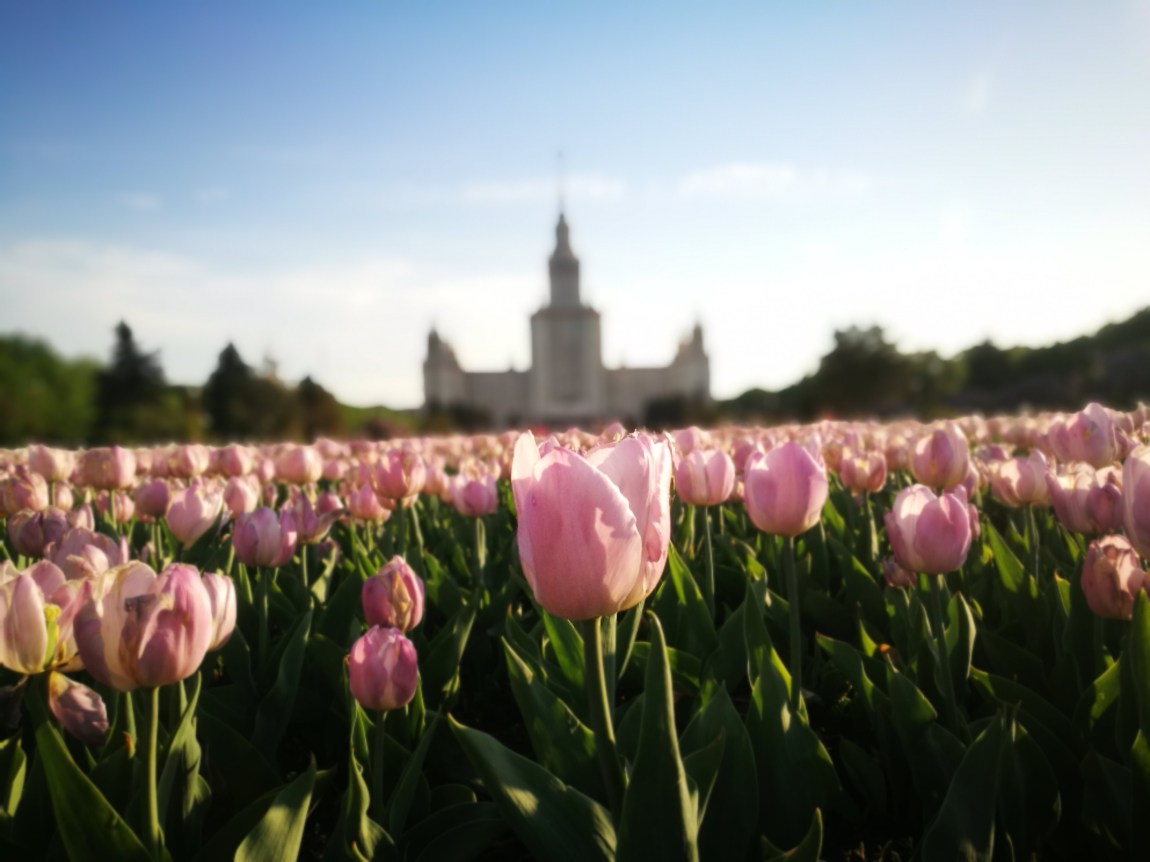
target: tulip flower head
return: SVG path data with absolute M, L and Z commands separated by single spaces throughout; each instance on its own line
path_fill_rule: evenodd
M 792 537 L 797 536 L 813 527 L 821 517 L 822 509 L 828 497 L 829 487 L 823 462 L 796 441 L 788 441 L 766 452 L 752 454 L 747 461 L 744 482 L 744 502 L 749 517 L 756 527 L 768 534 Z
M 670 538 L 670 499 L 671 457 L 668 442 L 645 435 L 630 436 L 611 444 L 602 444 L 585 455 L 548 443 L 542 453 L 529 431 L 516 442 L 512 470 L 512 486 L 518 517 L 517 537 L 521 564 L 538 603 L 551 614 L 574 621 L 592 619 L 631 608 L 654 590 L 665 566 Z
M 402 557 L 396 555 L 374 575 L 365 581 L 361 591 L 361 598 L 366 622 L 370 626 L 382 626 L 386 628 L 395 628 L 405 632 L 415 627 L 423 618 L 425 599 L 425 588 L 422 580 Z
M 1092 611 L 1102 617 L 1127 620 L 1132 617 L 1134 601 L 1139 591 L 1147 587 L 1147 573 L 1140 567 L 1137 554 L 1129 542 L 1122 536 L 1114 535 L 1095 540 L 1090 544 L 1083 565 L 1081 584 L 1088 605 Z
M 960 487 L 937 497 L 931 489 L 921 485 L 914 485 L 899 492 L 891 509 L 884 516 L 887 532 L 895 559 L 904 569 L 915 573 L 942 574 L 957 570 L 965 561 L 972 539 L 971 513 L 964 489 Z
M 945 422 L 929 433 L 919 438 L 915 445 L 910 461 L 910 470 L 916 481 L 935 489 L 942 489 L 958 485 L 966 480 L 970 467 L 969 443 L 965 435 L 955 422 Z
M 415 647 L 398 629 L 374 626 L 353 644 L 348 659 L 349 687 L 357 702 L 366 709 L 389 710 L 405 706 L 414 696 L 418 683 L 418 661 Z
M 727 453 L 719 449 L 706 450 L 699 448 L 694 448 L 678 460 L 674 468 L 675 490 L 681 500 L 688 505 L 703 506 L 717 505 L 729 499 L 734 489 L 736 478 L 735 463 Z
M 261 507 L 252 512 L 240 515 L 236 520 L 233 532 L 233 546 L 238 560 L 248 566 L 278 567 L 284 565 L 292 559 L 297 545 L 297 532 L 294 513 L 286 509 L 280 514 L 267 507 Z

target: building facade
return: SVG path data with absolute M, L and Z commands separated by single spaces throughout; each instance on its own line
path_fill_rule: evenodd
M 605 368 L 602 360 L 600 312 L 582 302 L 580 295 L 580 263 L 571 246 L 568 224 L 561 213 L 556 230 L 556 247 L 549 260 L 550 302 L 532 315 L 530 323 L 532 365 L 527 371 L 473 372 L 462 369 L 451 346 L 433 329 L 428 336 L 428 353 L 424 363 L 425 410 L 460 408 L 488 418 L 492 428 L 544 423 L 552 426 L 591 425 L 616 419 L 632 425 L 641 423 L 651 402 L 673 398 L 701 404 L 710 400 L 709 362 L 699 324 L 683 342 L 669 365 L 655 368 Z

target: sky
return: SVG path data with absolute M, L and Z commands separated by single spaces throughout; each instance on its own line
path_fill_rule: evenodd
M 265 0 L 180 2 L 9 0 L 0 5 L 0 332 L 42 337 L 64 356 L 109 357 L 116 323 L 125 319 L 175 383 L 202 384 L 229 340 L 254 367 L 270 357 L 286 381 L 310 375 L 348 404 L 419 406 L 427 333 L 434 324 L 469 371 L 529 366 L 529 315 L 548 299 L 546 259 L 553 247 L 560 173 L 573 246 L 582 261 L 583 298 L 601 312 L 606 365 L 665 365 L 696 321 L 704 327 L 715 397 L 731 397 L 751 387 L 781 388 L 816 370 L 839 328 L 878 325 L 904 351 L 933 349 L 948 356 L 989 338 L 1001 346 L 1050 344 L 1125 318 L 1150 300 L 1150 0 L 744 3 L 269 2 Z

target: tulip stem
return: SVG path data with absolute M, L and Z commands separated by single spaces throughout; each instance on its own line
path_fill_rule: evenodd
M 1030 544 L 1033 557 L 1033 564 L 1034 568 L 1033 575 L 1040 589 L 1042 589 L 1045 585 L 1044 581 L 1039 577 L 1040 557 L 1040 542 L 1036 515 L 1033 505 L 1027 507 L 1028 520 L 1027 524 L 1030 535 Z
M 797 711 L 801 702 L 802 694 L 802 639 L 798 581 L 796 572 L 794 538 L 788 535 L 784 540 L 783 562 L 787 593 L 789 630 L 791 690 L 791 705 L 793 710 Z
M 259 624 L 257 645 L 258 649 L 258 660 L 261 664 L 266 660 L 269 635 L 269 591 L 268 587 L 269 571 L 256 566 L 254 570 L 258 583 L 259 617 Z
M 699 507 L 705 524 L 706 572 L 706 579 L 704 585 L 704 598 L 713 619 L 716 611 L 715 584 L 715 576 L 711 517 L 709 507 Z
M 385 742 L 386 738 L 385 723 L 387 714 L 387 710 L 380 710 L 375 725 L 375 736 L 371 749 L 371 776 L 372 782 L 370 800 L 371 814 L 377 824 L 385 825 L 383 767 Z
M 942 590 L 943 575 L 927 575 L 931 586 L 930 622 L 936 636 L 939 669 L 946 721 L 951 730 L 958 731 L 957 708 L 945 632 Z
M 621 815 L 624 784 L 623 776 L 618 758 L 611 708 L 608 698 L 604 672 L 602 638 L 599 618 L 581 622 L 584 650 L 584 666 L 585 683 L 592 728 L 596 738 L 596 749 L 607 793 L 609 805 L 616 823 Z
M 484 574 L 486 563 L 486 533 L 484 521 L 482 516 L 475 516 L 476 575 L 476 585 L 477 589 L 482 590 L 484 585 Z
M 158 807 L 157 780 L 158 736 L 160 693 L 159 687 L 150 689 L 149 726 L 146 754 L 146 786 L 148 821 L 148 849 L 153 859 L 160 859 L 163 843 L 163 839 Z

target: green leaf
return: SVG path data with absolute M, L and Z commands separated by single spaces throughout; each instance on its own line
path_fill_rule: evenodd
M 197 673 L 192 694 L 175 731 L 167 745 L 163 767 L 158 782 L 158 807 L 162 826 L 164 826 L 172 791 L 178 776 L 184 779 L 183 792 L 185 796 L 194 790 L 199 773 L 201 750 L 195 734 L 195 716 L 202 684 L 202 676 Z
M 999 775 L 1010 734 L 1006 717 L 1000 713 L 969 747 L 956 770 L 937 816 L 924 835 L 921 858 L 936 859 L 991 860 L 994 847 L 995 816 Z
M 609 813 L 598 803 L 565 784 L 538 764 L 509 750 L 488 734 L 466 727 L 449 717 L 448 721 L 457 739 L 508 823 L 535 858 L 559 861 L 610 860 L 615 859 L 616 835 Z
M 604 790 L 597 760 L 595 737 L 592 731 L 582 723 L 571 708 L 538 679 L 536 674 L 507 640 L 503 641 L 511 687 L 532 744 L 532 748 L 540 764 L 564 781 L 593 796 L 602 796 Z
M 754 837 L 759 808 L 756 766 L 754 752 L 749 735 L 726 690 L 720 687 L 701 710 L 692 718 L 680 740 L 681 751 L 685 753 L 685 761 L 714 740 L 723 738 L 722 761 L 700 826 L 698 843 L 701 859 L 745 859 Z
M 866 708 L 873 727 L 877 730 L 882 717 L 889 714 L 890 705 L 887 697 L 869 678 L 864 658 L 860 652 L 847 643 L 819 634 L 816 638 L 817 643 L 829 656 L 832 662 L 846 677 Z
M 567 682 L 573 691 L 580 692 L 584 691 L 583 640 L 574 624 L 565 619 L 555 617 L 543 610 L 541 615 L 552 651 L 559 668 Z
M 435 812 L 413 827 L 404 837 L 402 848 L 404 858 L 416 861 L 439 862 L 443 860 L 466 860 L 475 857 L 489 844 L 506 830 L 507 826 L 494 803 L 469 803 L 452 806 Z
M 701 592 L 687 565 L 673 544 L 669 550 L 667 567 L 669 590 L 665 585 L 658 598 L 659 619 L 667 621 L 667 641 L 676 647 L 698 656 L 704 656 L 717 648 L 717 637 L 712 616 Z
M 844 737 L 839 744 L 840 761 L 849 780 L 855 787 L 864 803 L 864 813 L 884 818 L 887 813 L 887 793 L 883 770 L 880 761 L 848 738 Z
M 1075 709 L 1073 720 L 1076 727 L 1086 731 L 1091 730 L 1108 710 L 1118 701 L 1121 691 L 1121 668 L 1130 660 L 1121 656 L 1118 661 L 1105 670 L 1093 683 L 1084 690 Z
M 1037 742 L 1021 727 L 1015 726 L 1013 745 L 1008 742 L 999 779 L 998 800 L 999 819 L 1011 843 L 1016 858 L 1025 859 L 1039 856 L 1044 843 L 1058 824 L 1062 810 L 1059 779 Z M 1076 774 L 1072 779 L 1076 782 L 1080 780 Z
M 955 593 L 948 604 L 946 629 L 948 658 L 951 664 L 951 671 L 957 698 L 961 701 L 961 694 L 965 689 L 970 674 L 975 642 L 975 621 L 971 610 L 962 593 Z
M 810 825 L 805 835 L 797 846 L 788 851 L 783 851 L 770 842 L 764 835 L 762 839 L 763 849 L 763 857 L 766 862 L 819 862 L 823 836 L 823 829 L 821 811 L 816 808 L 812 815 Z
M 58 834 L 72 862 L 119 860 L 149 860 L 149 855 L 137 836 L 83 772 L 76 765 L 69 754 L 59 733 L 49 721 L 41 720 L 36 730 L 37 754 L 43 765 L 50 793 Z
M 698 822 L 679 751 L 675 723 L 670 670 L 662 627 L 656 615 L 649 616 L 651 632 L 651 647 L 646 669 L 641 735 L 633 769 L 625 795 L 620 823 L 618 855 L 619 860 L 698 860 Z
M 0 823 L 6 817 L 14 817 L 23 792 L 27 768 L 27 758 L 20 744 L 20 739 L 18 735 L 0 743 Z
M 440 717 L 437 713 L 422 735 L 415 749 L 406 764 L 389 802 L 388 827 L 392 836 L 402 835 L 419 782 L 423 774 L 423 765 L 438 725 Z
M 816 809 L 835 799 L 840 794 L 840 784 L 831 759 L 821 741 L 808 724 L 805 705 L 801 699 L 797 711 L 792 708 L 790 697 L 790 676 L 776 653 L 768 647 L 752 693 L 752 700 L 746 719 L 747 729 L 753 745 L 759 777 L 760 829 L 770 841 L 779 846 L 791 846 L 801 840 L 802 824 L 809 822 Z
M 891 672 L 888 687 L 891 703 L 891 716 L 925 811 L 932 814 L 941 802 L 954 772 L 963 755 L 963 744 L 937 722 L 937 712 L 926 697 L 904 673 Z
M 313 760 L 305 771 L 276 794 L 270 806 L 251 832 L 244 838 L 235 854 L 235 862 L 275 862 L 299 857 L 306 819 L 316 778 L 316 768 Z
M 433 708 L 438 708 L 452 701 L 458 692 L 460 682 L 459 668 L 477 613 L 475 604 L 464 606 L 432 640 L 426 662 L 421 664 L 421 673 L 425 695 Z
M 1130 628 L 1127 652 L 1132 662 L 1133 676 L 1135 683 L 1135 696 L 1138 707 L 1139 723 L 1143 736 L 1150 740 L 1150 599 L 1144 591 L 1139 590 L 1134 605 L 1133 617 Z
M 297 693 L 308 633 L 313 613 L 309 610 L 300 617 L 287 636 L 287 640 L 280 662 L 275 681 L 260 703 L 256 717 L 253 739 L 258 750 L 271 762 L 275 762 L 277 750 L 290 721 Z

